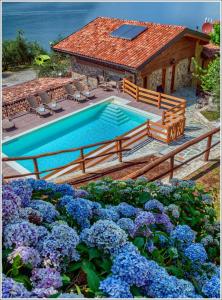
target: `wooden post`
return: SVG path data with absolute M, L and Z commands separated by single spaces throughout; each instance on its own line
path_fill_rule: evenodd
M 125 93 L 125 78 L 123 78 L 123 93 Z
M 121 151 L 119 152 L 118 153 L 119 162 L 122 162 L 122 151 L 121 153 L 122 149 L 122 140 L 118 140 L 116 144 L 116 147 L 117 151 Z
M 162 114 L 162 125 L 165 125 L 165 111 L 163 111 Z
M 174 154 L 171 158 L 170 156 L 170 170 L 169 179 L 172 179 L 173 177 L 174 169 L 173 171 L 174 165 Z
M 161 93 L 159 93 L 158 98 L 158 107 L 160 110 L 161 104 Z
M 209 136 L 208 137 L 207 142 L 207 146 L 206 150 L 207 148 L 208 150 L 206 151 L 208 152 L 205 152 L 204 160 L 207 161 L 209 160 L 210 150 L 210 148 L 209 150 L 208 148 L 212 147 L 211 146 L 212 140 L 212 135 L 211 135 Z
M 139 88 L 140 87 L 136 86 L 136 101 L 139 101 Z
M 38 165 L 37 158 L 33 158 L 34 167 L 34 171 L 36 174 L 36 179 L 40 179 L 39 170 Z
M 147 134 L 149 138 L 151 136 L 150 131 L 150 123 L 148 119 L 147 122 Z
M 84 155 L 83 148 L 80 149 L 80 154 L 81 158 L 83 161 L 81 163 L 82 168 L 82 172 L 85 173 L 85 166 Z

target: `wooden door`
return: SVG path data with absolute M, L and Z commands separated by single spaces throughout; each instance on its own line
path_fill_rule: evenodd
M 170 90 L 172 94 L 174 91 L 174 87 L 175 77 L 175 73 L 176 65 L 174 65 L 176 64 L 172 65 L 172 70 L 171 83 L 171 87 Z
M 143 77 L 143 88 L 146 88 L 147 90 L 147 76 Z

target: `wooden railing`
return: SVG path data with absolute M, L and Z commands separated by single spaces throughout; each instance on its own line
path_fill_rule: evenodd
M 204 154 L 204 160 L 207 161 L 209 160 L 210 150 L 214 147 L 220 143 L 220 140 L 212 144 L 212 139 L 213 135 L 219 132 L 221 128 L 216 128 L 206 133 L 180 146 L 174 150 L 163 156 L 155 160 L 151 163 L 147 165 L 139 170 L 121 178 L 121 180 L 125 180 L 130 178 L 133 179 L 143 175 L 156 167 L 169 160 L 170 162 L 170 167 L 167 171 L 152 178 L 152 181 L 159 179 L 169 174 L 169 178 L 172 179 L 174 174 L 174 171 L 180 168 L 184 165 Z M 177 165 L 175 165 L 175 156 L 181 152 L 194 145 L 206 139 L 207 139 L 207 144 L 205 149 L 199 153 Z
M 2 162 L 33 160 L 34 172 L 27 173 L 8 176 L 4 176 L 4 179 L 17 178 L 22 177 L 31 176 L 35 175 L 38 180 L 41 174 L 50 172 L 54 171 L 58 172 L 74 165 L 78 165 L 78 169 L 84 173 L 86 172 L 87 162 L 93 160 L 95 161 L 97 159 L 106 156 L 114 155 L 114 154 L 118 156 L 119 162 L 122 162 L 122 154 L 124 151 L 128 151 L 131 149 L 122 146 L 123 141 L 128 140 L 130 138 L 123 136 L 114 139 L 87 145 L 85 146 L 52 152 L 50 152 L 38 155 L 31 156 L 15 157 L 6 157 L 2 158 Z M 80 157 L 72 162 L 65 165 L 53 168 L 40 171 L 39 168 L 38 159 L 45 157 L 56 156 L 60 154 L 72 152 L 77 152 L 75 151 L 80 151 Z M 115 145 L 111 151 L 107 151 L 100 153 L 96 154 L 95 156 L 91 156 L 94 151 L 91 151 L 90 154 L 84 154 L 84 150 L 90 148 L 102 145 L 104 147 L 108 145 L 114 143 Z
M 126 79 L 123 79 L 123 91 L 131 96 L 137 100 L 135 101 L 141 101 L 151 105 L 153 105 L 159 108 L 166 109 L 162 114 L 162 121 L 161 121 L 163 125 L 169 123 L 173 120 L 177 119 L 179 117 L 185 118 L 186 100 L 181 98 L 180 98 L 162 93 L 157 92 L 143 88 L 138 86 Z

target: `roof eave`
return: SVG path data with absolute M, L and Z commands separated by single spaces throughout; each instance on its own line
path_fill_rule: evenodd
M 61 52 L 70 55 L 75 56 L 93 63 L 97 63 L 99 62 L 103 64 L 107 65 L 107 67 L 112 67 L 120 69 L 124 71 L 127 71 L 131 73 L 136 73 L 137 71 L 137 69 L 132 67 L 127 67 L 129 66 L 119 64 L 109 61 L 107 61 L 100 59 L 95 58 L 77 53 L 65 50 L 57 49 L 53 47 L 52 47 L 54 51 Z

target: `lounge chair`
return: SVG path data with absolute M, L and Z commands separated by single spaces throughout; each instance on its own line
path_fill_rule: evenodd
M 46 109 L 43 105 L 39 105 L 35 97 L 33 96 L 26 97 L 30 107 L 30 111 L 32 111 L 39 115 L 41 117 L 45 117 L 51 114 L 50 111 L 51 110 Z
M 58 103 L 56 101 L 52 101 L 52 100 L 48 94 L 47 92 L 41 92 L 37 94 L 40 96 L 41 100 L 42 103 L 49 109 L 54 112 L 57 112 L 63 110 L 62 106 Z
M 80 103 L 85 101 L 87 100 L 86 96 L 82 95 L 79 91 L 75 91 L 72 86 L 71 84 L 67 84 L 66 86 L 65 84 L 65 88 L 67 95 L 67 99 L 71 98 L 71 99 L 76 101 Z
M 2 120 L 2 126 L 3 130 L 8 131 L 12 129 L 15 129 L 16 128 L 14 122 L 10 120 L 7 118 L 6 118 Z
M 75 82 L 74 83 L 74 84 L 78 92 L 79 92 L 84 96 L 89 99 L 91 99 L 95 97 L 95 93 L 94 93 L 91 91 L 90 90 L 89 86 L 88 86 L 86 91 L 82 83 L 78 81 L 77 81 Z

